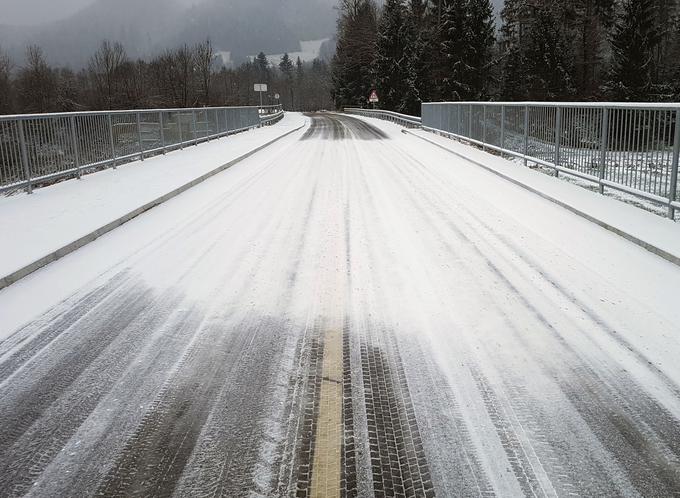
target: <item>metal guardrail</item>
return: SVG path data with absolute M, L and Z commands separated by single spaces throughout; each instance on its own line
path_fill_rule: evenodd
M 560 172 L 598 184 L 601 194 L 607 187 L 640 197 L 667 207 L 669 218 L 674 219 L 676 210 L 680 209 L 680 194 L 678 172 L 680 149 L 680 104 L 560 103 L 523 102 L 519 103 L 446 102 L 442 103 L 423 103 L 422 108 L 423 129 L 448 135 L 493 150 L 553 169 L 556 177 Z
M 369 109 L 353 108 L 345 108 L 344 113 L 359 115 L 381 119 L 396 123 L 409 128 L 416 128 L 421 126 L 421 118 L 416 116 L 412 116 L 390 111 Z
M 261 123 L 266 126 L 272 125 L 279 121 L 283 118 L 284 114 L 282 105 L 276 105 L 272 106 L 264 106 L 259 109 L 260 115 Z
M 130 162 L 210 140 L 263 125 L 263 121 L 257 107 L 216 107 L 211 108 L 138 110 L 0 116 L 0 193 L 25 188 L 30 193 L 34 187 L 65 177 L 80 177 L 85 173 Z

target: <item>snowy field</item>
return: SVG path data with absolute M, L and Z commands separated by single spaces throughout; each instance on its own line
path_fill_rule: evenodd
M 170 495 L 283 496 L 318 488 L 320 479 L 349 496 L 369 496 L 384 489 L 397 495 L 482 496 L 673 496 L 680 487 L 680 323 L 680 268 L 560 207 L 387 123 L 329 114 L 312 115 L 308 127 L 0 292 L 0 413 L 0 496 Z M 207 153 L 210 147 L 225 151 L 228 140 L 167 157 L 166 162 L 196 154 L 196 163 L 223 162 Z M 616 202 L 526 169 L 525 173 L 612 204 Z M 674 238 L 664 228 L 646 227 L 648 236 Z M 453 143 L 475 159 L 489 157 L 485 153 Z M 668 221 L 639 210 L 644 219 Z

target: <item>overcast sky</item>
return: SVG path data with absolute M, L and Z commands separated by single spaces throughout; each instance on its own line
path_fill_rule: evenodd
M 1 13 L 0 24 L 29 25 L 34 25 L 56 20 L 67 17 L 71 15 L 80 9 L 94 2 L 96 0 L 0 0 L 0 9 Z M 199 2 L 202 0 L 175 0 L 179 3 L 187 5 L 191 5 Z

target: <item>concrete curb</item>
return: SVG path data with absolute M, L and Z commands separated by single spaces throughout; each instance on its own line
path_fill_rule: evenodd
M 402 133 L 413 136 L 431 144 L 467 161 L 480 167 L 485 170 L 533 193 L 544 199 L 554 203 L 587 220 L 619 236 L 676 265 L 680 266 L 680 256 L 673 254 L 658 247 L 604 221 L 573 206 L 532 187 L 495 169 L 467 157 L 432 140 L 414 133 L 408 130 L 402 130 Z
M 238 163 L 250 157 L 280 140 L 304 128 L 306 124 L 290 131 L 222 165 L 181 186 L 162 196 L 155 199 L 86 235 L 60 248 L 32 263 L 0 279 L 0 291 L 45 266 L 61 258 L 92 242 L 103 235 L 128 222 L 142 214 L 171 199 Z

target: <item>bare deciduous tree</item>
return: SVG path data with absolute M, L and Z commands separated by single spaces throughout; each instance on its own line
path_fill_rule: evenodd
M 122 45 L 118 42 L 112 43 L 108 41 L 104 41 L 98 50 L 91 58 L 89 64 L 89 71 L 94 83 L 100 103 L 104 108 L 112 109 L 118 106 L 119 93 L 121 85 L 121 67 L 128 62 L 126 53 Z
M 56 109 L 57 101 L 57 83 L 54 71 L 50 68 L 46 62 L 42 49 L 38 46 L 32 45 L 27 48 L 26 57 L 26 65 L 20 71 L 18 79 L 19 94 L 19 98 L 23 111 L 42 113 L 52 111 Z
M 211 82 L 213 71 L 213 66 L 215 55 L 210 39 L 207 39 L 206 41 L 197 45 L 194 50 L 195 54 L 195 60 L 196 70 L 198 75 L 201 92 L 202 105 L 210 105 L 211 101 L 210 98 Z
M 12 62 L 8 55 L 0 48 L 0 113 L 6 114 L 12 112 L 11 79 L 11 73 L 13 66 Z

